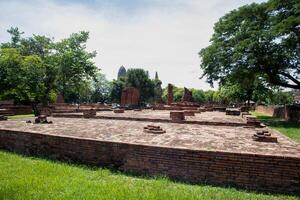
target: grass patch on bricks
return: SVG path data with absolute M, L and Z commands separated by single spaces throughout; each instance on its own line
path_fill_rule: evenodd
M 18 115 L 8 116 L 8 119 L 25 119 L 34 117 L 34 114 L 25 114 L 23 115 Z
M 262 113 L 256 112 L 251 112 L 251 114 L 255 116 L 271 128 L 276 130 L 280 132 L 293 140 L 299 143 L 300 143 L 300 123 L 293 122 L 289 122 L 282 119 L 276 118 L 266 115 Z
M 33 200 L 38 199 L 49 199 L 53 200 L 58 199 L 89 199 L 93 200 L 97 199 L 114 200 L 122 199 L 126 200 L 135 199 L 177 199 L 185 199 L 187 200 L 200 199 L 279 199 L 285 200 L 290 199 L 300 199 L 294 196 L 257 194 L 253 192 L 239 191 L 235 189 L 207 186 L 192 185 L 180 183 L 176 183 L 165 178 L 139 178 L 130 176 L 104 169 L 73 165 L 59 162 L 51 161 L 39 158 L 25 157 L 4 151 L 0 151 L 0 199 L 4 199 L 8 200 L 12 199 L 17 200 L 29 199 Z

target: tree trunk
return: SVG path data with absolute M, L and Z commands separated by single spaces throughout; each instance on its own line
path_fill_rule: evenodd
M 33 111 L 35 116 L 39 116 L 40 114 L 40 112 L 37 106 L 37 103 L 36 102 L 32 102 L 31 104 L 32 108 Z

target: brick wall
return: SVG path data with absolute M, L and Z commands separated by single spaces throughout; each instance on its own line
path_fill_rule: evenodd
M 6 109 L 8 110 L 15 115 L 27 114 L 31 114 L 33 113 L 32 108 L 31 106 L 27 105 L 0 105 L 1 110 L 2 109 Z
M 257 112 L 265 113 L 266 114 L 277 118 L 281 118 L 285 119 L 289 121 L 296 122 L 300 122 L 300 105 L 287 105 L 285 106 L 257 106 L 255 110 Z
M 260 112 L 274 117 L 281 118 L 285 118 L 285 111 L 284 106 L 256 106 L 255 110 L 256 112 Z
M 256 190 L 272 192 L 279 192 L 300 194 L 300 158 L 273 156 L 268 156 L 248 154 L 203 151 L 157 147 L 100 141 L 95 140 L 27 133 L 0 130 L 0 148 L 24 154 L 42 156 L 46 156 L 52 159 L 90 164 L 98 166 L 113 166 L 118 169 L 127 172 L 144 175 L 165 175 L 175 180 L 185 181 L 193 183 L 206 183 L 216 185 L 231 186 Z

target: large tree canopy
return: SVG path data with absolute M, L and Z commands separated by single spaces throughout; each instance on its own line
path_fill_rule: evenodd
M 140 93 L 141 99 L 141 101 L 146 101 L 150 98 L 153 98 L 154 96 L 154 85 L 153 81 L 149 78 L 149 76 L 148 72 L 142 69 L 136 68 L 131 68 L 133 69 L 128 69 L 126 76 L 125 83 L 126 87 L 134 87 L 138 89 Z
M 215 24 L 214 33 L 211 39 L 211 45 L 203 49 L 199 53 L 202 59 L 201 67 L 204 72 L 202 77 L 206 76 L 209 83 L 213 84 L 214 81 L 218 81 L 222 84 L 229 78 L 238 82 L 245 77 L 252 76 L 258 78 L 262 81 L 266 81 L 270 84 L 289 88 L 300 89 L 300 2 L 296 0 L 282 1 L 284 0 L 271 0 L 265 3 L 246 5 L 225 15 Z
M 38 103 L 42 103 L 45 105 L 51 100 L 55 99 L 55 94 L 59 92 L 63 94 L 67 100 L 79 99 L 78 96 L 88 96 L 84 94 L 89 92 L 90 79 L 95 77 L 98 70 L 92 59 L 96 56 L 96 52 L 88 52 L 86 49 L 86 43 L 89 37 L 88 32 L 81 32 L 73 34 L 69 37 L 58 42 L 55 42 L 51 39 L 44 36 L 36 35 L 26 38 L 22 37 L 23 32 L 20 32 L 18 28 L 12 28 L 7 31 L 11 36 L 11 41 L 0 44 L 0 99 L 14 99 L 16 102 L 29 103 L 35 108 Z M 88 100 L 88 97 L 83 100 Z

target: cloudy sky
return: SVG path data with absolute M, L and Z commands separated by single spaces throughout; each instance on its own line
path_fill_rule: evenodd
M 198 55 L 200 49 L 206 47 L 212 34 L 214 23 L 227 12 L 240 6 L 254 2 L 263 2 L 263 0 L 87 0 L 83 1 L 79 0 L 0 0 L 0 43 L 9 40 L 6 30 L 12 26 L 16 26 L 25 32 L 25 37 L 34 34 L 41 34 L 58 39 L 68 37 L 71 33 L 83 30 L 91 32 L 88 44 L 88 50 L 96 50 L 98 54 L 95 62 L 108 79 L 115 79 L 120 66 L 123 65 L 127 68 L 143 68 L 149 71 L 152 78 L 156 70 L 164 85 L 171 83 L 181 87 L 185 86 L 206 89 L 211 88 L 204 80 L 198 80 L 202 73 L 199 66 L 201 61 Z

